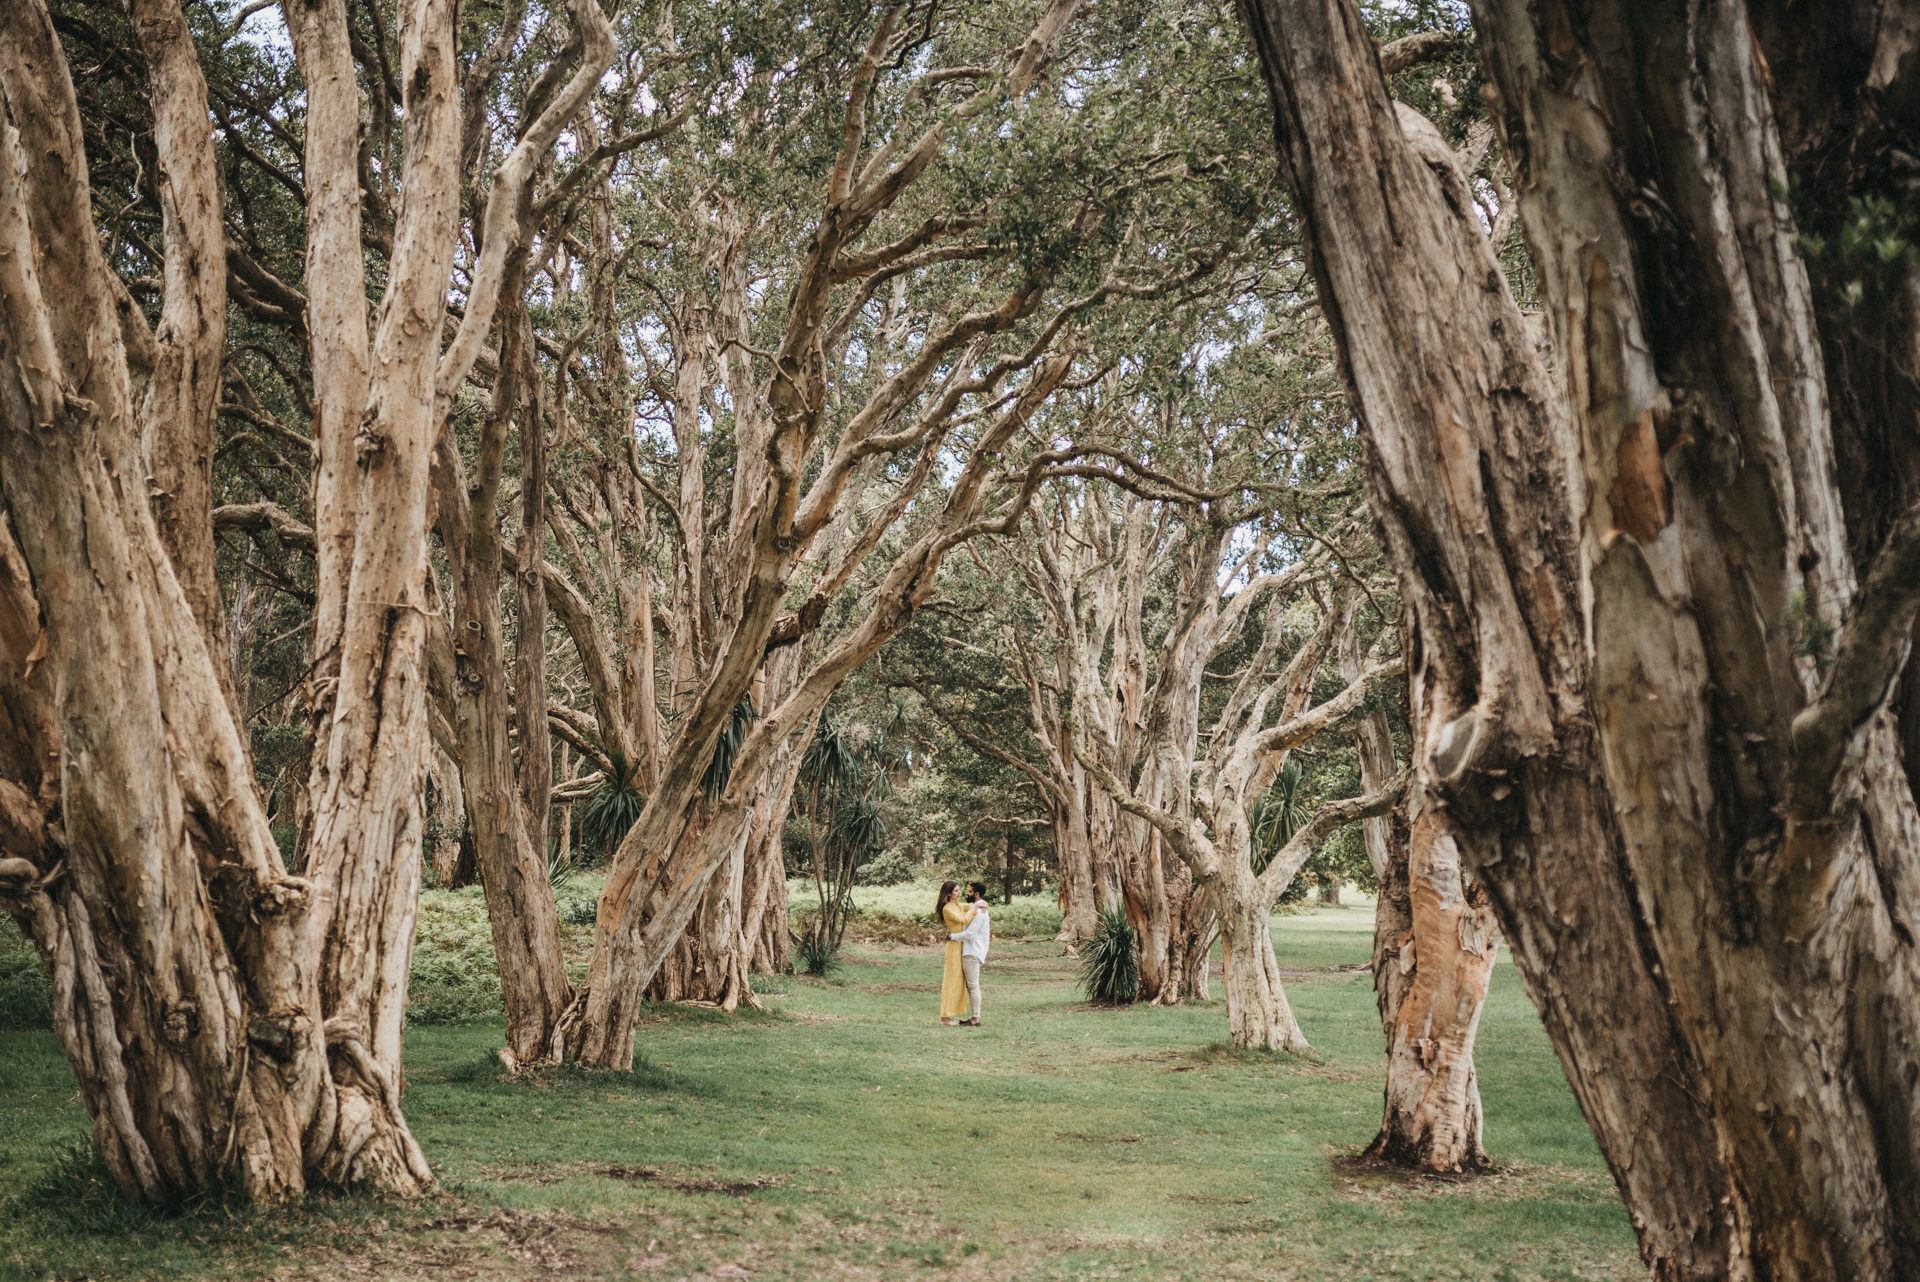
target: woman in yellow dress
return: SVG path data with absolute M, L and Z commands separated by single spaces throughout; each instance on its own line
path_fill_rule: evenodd
M 969 1000 L 964 981 L 962 963 L 962 943 L 949 937 L 946 947 L 941 999 L 940 1024 L 952 1026 L 970 1011 Z M 962 931 L 973 919 L 976 910 L 958 899 L 958 884 L 950 880 L 943 883 L 936 905 L 935 918 L 950 936 Z

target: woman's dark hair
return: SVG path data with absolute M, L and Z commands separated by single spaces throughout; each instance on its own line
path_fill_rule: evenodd
M 939 924 L 943 919 L 943 910 L 946 905 L 954 896 L 958 889 L 958 883 L 949 879 L 943 883 L 940 889 L 933 915 L 934 923 Z

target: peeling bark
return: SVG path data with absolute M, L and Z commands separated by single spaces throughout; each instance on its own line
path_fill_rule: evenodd
M 1738 2 L 1629 13 L 1575 4 L 1475 4 L 1481 51 L 1554 334 L 1555 368 L 1541 366 L 1444 149 L 1417 117 L 1395 113 L 1355 9 L 1340 0 L 1251 0 L 1243 5 L 1274 95 L 1282 163 L 1311 237 L 1316 275 L 1370 448 L 1372 497 L 1409 609 L 1416 767 L 1484 886 L 1640 1232 L 1643 1253 L 1660 1278 L 1898 1278 L 1919 1268 L 1915 1099 L 1914 797 L 1895 747 L 1888 698 L 1907 659 L 1916 585 L 1892 569 L 1914 553 L 1877 477 L 1848 478 L 1833 466 L 1838 449 L 1899 436 L 1877 412 L 1836 429 L 1825 355 L 1913 337 L 1899 322 L 1869 339 L 1818 311 L 1780 192 L 1794 162 L 1832 205 L 1878 181 L 1889 121 L 1911 119 L 1914 27 L 1875 5 L 1812 31 Z M 1829 665 L 1807 638 L 1838 627 Z
M 1394 1164 L 1439 1172 L 1475 1171 L 1489 1165 L 1482 1144 L 1482 1112 L 1473 1056 L 1477 1028 L 1491 978 L 1498 936 L 1486 890 L 1466 884 L 1459 845 L 1449 830 L 1446 815 L 1414 797 L 1405 861 L 1394 867 L 1382 889 L 1381 926 L 1404 910 L 1405 930 L 1391 944 L 1376 933 L 1375 968 L 1388 1047 L 1383 1122 L 1366 1155 Z
M 421 853 L 421 795 L 429 735 L 422 649 L 434 605 L 426 575 L 428 459 L 440 425 L 435 378 L 463 379 L 461 338 L 449 363 L 438 350 L 457 226 L 454 7 L 443 0 L 408 0 L 399 14 L 406 176 L 376 328 L 368 333 L 357 158 L 359 107 L 344 4 L 289 5 L 287 16 L 306 84 L 307 280 L 316 406 L 314 740 L 304 817 L 307 875 L 288 876 L 268 825 L 231 693 L 212 569 L 205 452 L 228 287 L 203 85 L 177 4 L 137 0 L 132 13 L 146 50 L 164 178 L 165 288 L 160 335 L 148 341 L 95 237 L 78 105 L 52 22 L 40 0 L 26 0 L 0 29 L 0 88 L 11 124 L 0 124 L 0 631 L 0 704 L 11 732 L 0 760 L 0 898 L 40 949 L 53 981 L 55 1026 L 94 1122 L 94 1140 L 116 1182 L 130 1195 L 164 1201 L 229 1187 L 266 1202 L 324 1187 L 422 1192 L 433 1176 L 401 1113 L 400 1045 Z M 464 324 L 491 325 L 484 269 L 475 280 Z M 137 396 L 127 344 L 152 368 Z

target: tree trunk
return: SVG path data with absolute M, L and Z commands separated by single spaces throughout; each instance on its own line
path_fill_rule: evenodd
M 1098 911 L 1104 906 L 1096 902 L 1093 856 L 1088 824 L 1087 801 L 1087 783 L 1077 764 L 1068 757 L 1071 774 L 1066 792 L 1067 803 L 1056 827 L 1056 851 L 1059 903 L 1062 913 L 1062 925 L 1057 939 L 1077 944 L 1095 934 Z
M 523 500 L 540 513 L 525 491 L 545 478 L 537 403 L 523 405 L 523 395 L 538 377 L 526 316 L 516 299 L 507 306 L 493 402 L 481 429 L 471 490 L 452 435 L 442 436 L 435 461 L 438 519 L 454 604 L 453 718 L 475 868 L 485 893 L 490 931 L 501 980 L 508 1035 L 500 1057 L 509 1068 L 546 1062 L 554 1026 L 572 997 L 560 944 L 557 908 L 548 880 L 544 829 L 550 786 L 550 755 L 542 661 L 527 652 L 544 646 L 544 593 L 527 585 L 540 579 L 539 557 L 527 555 L 525 530 L 515 576 L 522 610 L 519 652 L 521 753 L 516 770 L 501 601 L 504 554 L 497 508 L 505 446 L 512 419 L 519 413 L 523 446 Z M 516 255 L 506 274 L 510 300 L 518 294 L 523 255 Z M 524 715 L 530 699 L 540 714 Z
M 1788 45 L 1767 71 L 1738 4 L 1621 15 L 1566 6 L 1480 5 L 1479 34 L 1560 354 L 1555 378 L 1541 367 L 1446 150 L 1423 120 L 1395 113 L 1356 10 L 1342 0 L 1249 0 L 1244 5 L 1276 105 L 1278 139 L 1371 455 L 1370 495 L 1412 619 L 1414 757 L 1426 792 L 1452 815 L 1465 860 L 1482 879 L 1659 1277 L 1902 1277 L 1920 1266 L 1914 1079 L 1914 946 L 1913 800 L 1880 711 L 1907 647 L 1920 521 L 1895 521 L 1857 594 L 1841 516 L 1806 279 L 1792 252 L 1770 97 L 1808 92 L 1807 68 Z M 1857 63 L 1912 76 L 1912 26 L 1838 23 L 1806 36 L 1814 45 L 1876 30 L 1907 54 Z M 1823 677 L 1817 644 L 1841 618 L 1849 621 Z M 1911 93 L 1874 100 L 1854 83 L 1832 101 L 1909 104 Z
M 745 937 L 743 903 L 746 891 L 746 849 L 752 834 L 751 821 L 742 828 L 721 864 L 708 882 L 699 907 L 646 989 L 649 1001 L 711 1003 L 731 1011 L 743 1000 L 755 1005 L 748 976 L 752 941 Z M 704 839 L 711 819 L 711 804 L 702 798 L 679 840 L 696 849 Z
M 1473 1056 L 1475 1038 L 1492 971 L 1498 935 L 1485 891 L 1464 885 L 1458 845 L 1446 828 L 1446 818 L 1415 798 L 1407 859 L 1392 865 L 1383 884 L 1376 924 L 1375 973 L 1388 1050 L 1383 1122 L 1366 1155 L 1399 1165 L 1445 1173 L 1481 1169 L 1488 1164 L 1481 1142 L 1482 1114 Z M 1403 920 L 1406 928 L 1390 944 L 1381 934 Z
M 1210 1001 L 1209 956 L 1217 919 L 1208 900 L 1194 893 L 1192 875 L 1183 862 L 1167 850 L 1163 838 L 1143 824 L 1144 833 L 1137 848 L 1124 854 L 1121 863 L 1124 899 L 1137 935 L 1141 969 L 1141 999 L 1155 1005 L 1175 1005 L 1189 1000 Z
M 430 1186 L 431 1175 L 400 1114 L 398 1059 L 419 855 L 418 786 L 425 725 L 417 659 L 424 570 L 424 416 L 381 400 L 359 427 L 383 445 L 355 463 L 361 511 L 340 523 L 378 528 L 344 586 L 324 789 L 314 798 L 309 878 L 285 875 L 220 674 L 225 652 L 211 650 L 147 505 L 124 336 L 114 285 L 94 234 L 79 114 L 64 59 L 44 6 L 29 2 L 0 31 L 0 78 L 17 131 L 1 131 L 0 325 L 0 486 L 19 549 L 6 578 L 14 591 L 29 577 L 44 632 L 5 698 L 11 708 L 33 708 L 32 659 L 43 657 L 51 683 L 50 715 L 28 721 L 40 762 L 58 761 L 62 849 L 43 836 L 38 856 L 0 864 L 0 891 L 39 947 L 53 977 L 56 1027 L 95 1122 L 95 1141 L 115 1179 L 128 1194 L 166 1200 L 232 1183 L 261 1201 L 296 1196 L 312 1185 L 360 1183 L 408 1193 Z M 382 324 L 384 354 L 402 369 L 409 355 L 384 323 L 396 302 L 436 311 L 446 282 L 409 242 L 395 263 Z M 425 92 L 451 68 L 450 11 L 411 9 L 407 83 Z M 151 69 L 155 96 L 201 91 L 166 57 Z M 432 220 L 436 193 L 430 184 L 401 219 L 410 237 Z M 185 23 L 155 6 L 148 35 L 184 40 Z M 169 132 L 167 146 L 211 147 L 204 128 Z M 170 288 L 196 289 L 206 273 L 170 271 Z M 206 106 L 172 104 L 204 123 Z M 308 128 L 325 134 L 324 106 Z
M 213 448 L 225 341 L 226 265 L 218 165 L 213 147 L 203 144 L 208 118 L 205 82 L 179 0 L 134 0 L 127 12 L 149 67 L 156 151 L 162 168 L 158 188 L 163 219 L 164 299 L 140 412 L 156 524 L 178 581 L 213 655 L 224 655 L 228 645 L 226 616 L 216 572 L 211 520 Z M 216 663 L 217 674 L 238 718 L 245 722 L 233 668 Z
M 1492 971 L 1496 924 L 1483 887 L 1464 888 L 1458 844 L 1446 830 L 1444 812 L 1415 802 L 1361 823 L 1370 861 L 1379 880 L 1373 950 L 1374 982 L 1388 1053 L 1382 1124 L 1367 1155 L 1398 1165 L 1449 1172 L 1479 1169 L 1488 1164 L 1481 1143 L 1481 1110 L 1473 1063 L 1473 1041 Z M 1391 733 L 1384 713 L 1375 712 L 1357 722 L 1355 737 L 1363 790 L 1379 789 L 1394 773 Z M 1342 672 L 1351 680 L 1362 670 L 1357 646 L 1342 645 Z M 1416 853 L 1408 819 L 1410 808 L 1421 812 L 1420 848 Z
M 1310 1049 L 1284 995 L 1272 946 L 1269 921 L 1271 905 L 1261 903 L 1250 872 L 1223 869 L 1219 911 L 1230 1041 L 1235 1047 L 1294 1052 Z
M 788 966 L 788 919 L 784 857 L 781 848 L 786 806 L 780 803 L 778 816 L 770 823 L 757 814 L 751 828 L 745 858 L 747 876 L 743 899 L 740 949 L 746 973 L 783 973 Z
M 472 881 L 471 851 L 464 791 L 458 763 L 445 753 L 436 749 L 429 767 L 432 805 L 430 812 L 435 820 L 437 838 L 425 857 L 433 871 L 435 884 L 444 889 L 454 889 Z
M 1576 8 L 1484 5 L 1488 70 L 1501 95 L 1507 144 L 1529 156 L 1516 185 L 1563 363 L 1559 372 L 1577 431 L 1585 585 L 1592 594 L 1593 688 L 1603 767 L 1619 801 L 1626 860 L 1681 1023 L 1704 1068 L 1724 1164 L 1740 1188 L 1741 1246 L 1778 1278 L 1903 1278 L 1920 1262 L 1920 951 L 1914 946 L 1918 816 L 1885 707 L 1913 622 L 1915 511 L 1888 510 L 1880 476 L 1840 472 L 1835 456 L 1862 439 L 1912 440 L 1911 366 L 1894 404 L 1861 399 L 1852 380 L 1888 344 L 1920 351 L 1894 312 L 1870 335 L 1843 313 L 1820 320 L 1783 191 L 1803 181 L 1814 203 L 1877 191 L 1875 148 L 1913 132 L 1919 29 L 1894 7 L 1863 4 L 1830 31 L 1771 34 L 1772 14 L 1730 3 L 1654 15 L 1623 28 Z M 1538 65 L 1549 21 L 1568 33 L 1559 59 L 1591 89 L 1573 95 Z M 1656 216 L 1598 179 L 1600 167 L 1660 199 Z M 1885 268 L 1876 288 L 1913 289 L 1920 276 L 1911 263 Z M 1838 427 L 1829 407 L 1836 400 L 1854 413 Z M 1855 60 L 1849 75 L 1825 59 Z

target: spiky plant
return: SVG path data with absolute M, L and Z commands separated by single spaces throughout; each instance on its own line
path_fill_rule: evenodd
M 1258 798 L 1247 814 L 1252 840 L 1250 853 L 1253 870 L 1257 876 L 1265 869 L 1275 855 L 1292 837 L 1307 820 L 1308 809 L 1303 786 L 1303 772 L 1297 761 L 1289 760 L 1278 773 L 1269 789 Z
M 549 886 L 556 891 L 566 885 L 572 878 L 576 870 L 576 866 L 566 851 L 559 846 L 557 842 L 550 842 L 546 863 Z
M 796 967 L 801 972 L 821 978 L 827 978 L 841 967 L 838 945 L 817 931 L 809 931 L 798 938 L 793 954 Z
M 714 752 L 703 778 L 704 794 L 710 802 L 717 801 L 729 782 L 732 769 L 750 724 L 757 716 L 756 708 L 749 697 L 741 700 L 732 710 L 727 723 L 715 745 Z
M 1089 1001 L 1103 1004 L 1124 1005 L 1133 1003 L 1139 996 L 1140 974 L 1136 934 L 1121 906 L 1113 905 L 1102 910 L 1098 917 L 1094 935 L 1081 946 L 1081 987 Z
M 825 793 L 844 788 L 856 778 L 860 767 L 857 751 L 852 744 L 845 721 L 839 717 L 830 717 L 822 720 L 803 756 L 800 774 L 801 785 L 818 793 Z
M 602 781 L 581 805 L 580 832 L 583 845 L 603 857 L 611 855 L 638 818 L 647 799 L 637 785 L 638 762 L 628 760 L 618 747 L 608 751 L 609 769 L 603 773 Z

